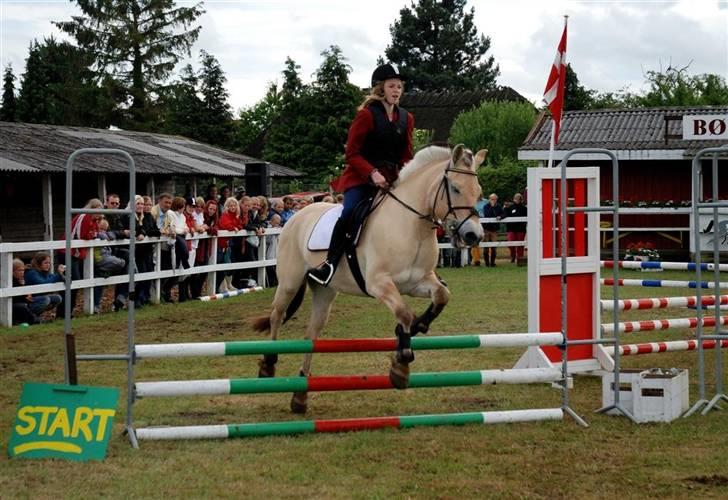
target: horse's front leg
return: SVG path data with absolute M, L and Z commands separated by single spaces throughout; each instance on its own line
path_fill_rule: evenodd
M 399 389 L 404 389 L 408 386 L 409 372 L 409 365 L 414 359 L 414 353 L 411 348 L 411 326 L 415 315 L 403 300 L 397 288 L 389 277 L 377 280 L 371 280 L 367 288 L 374 297 L 389 308 L 395 316 L 398 323 L 395 331 L 397 338 L 397 347 L 392 359 L 389 377 L 392 384 Z
M 428 333 L 430 325 L 438 316 L 448 303 L 450 295 L 448 288 L 444 285 L 433 271 L 421 281 L 410 294 L 412 297 L 431 298 L 431 303 L 422 315 L 416 317 L 412 323 L 411 334 L 413 336 L 419 333 Z

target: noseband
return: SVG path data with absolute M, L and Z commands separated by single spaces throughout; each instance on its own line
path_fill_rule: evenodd
M 396 196 L 391 190 L 387 189 L 384 193 L 390 196 L 403 206 L 412 212 L 418 215 L 420 219 L 425 220 L 431 223 L 436 227 L 446 230 L 446 223 L 449 219 L 454 222 L 452 231 L 455 235 L 470 217 L 479 215 L 477 211 L 473 206 L 453 206 L 450 191 L 451 184 L 447 174 L 450 172 L 478 176 L 475 172 L 468 170 L 456 168 L 452 166 L 452 160 L 450 160 L 448 166 L 445 170 L 441 181 L 438 186 L 433 202 L 430 214 L 423 214 L 406 203 Z M 446 197 L 448 210 L 443 220 L 435 216 L 437 202 L 442 196 L 443 190 Z M 468 210 L 468 215 L 461 220 L 457 218 L 456 210 Z

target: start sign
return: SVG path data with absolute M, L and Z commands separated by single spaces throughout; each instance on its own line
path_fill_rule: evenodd
M 28 383 L 24 385 L 9 444 L 9 457 L 45 458 L 61 458 L 80 461 L 91 460 L 102 460 L 105 455 L 111 431 L 119 393 L 118 389 L 97 387 Z
M 716 115 L 687 115 L 683 116 L 683 140 L 723 140 L 728 139 L 728 114 L 720 114 Z

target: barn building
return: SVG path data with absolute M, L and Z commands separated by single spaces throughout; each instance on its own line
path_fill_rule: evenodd
M 577 148 L 602 148 L 612 150 L 619 158 L 619 203 L 623 210 L 620 216 L 622 248 L 630 243 L 649 242 L 668 254 L 686 255 L 689 251 L 690 238 L 691 164 L 696 152 L 704 148 L 722 146 L 727 140 L 683 140 L 683 117 L 690 115 L 728 115 L 728 106 L 702 106 L 629 109 L 612 109 L 563 112 L 559 142 L 554 151 L 554 160 L 557 165 L 567 151 Z M 519 150 L 518 158 L 522 160 L 535 160 L 545 166 L 548 160 L 552 123 L 550 116 L 541 114 Z M 604 157 L 590 157 L 582 160 L 569 159 L 569 166 L 599 166 L 602 204 L 613 199 L 611 161 Z M 704 198 L 710 197 L 712 183 L 710 160 L 703 161 L 704 176 L 702 181 Z M 728 171 L 719 176 L 720 199 L 728 199 Z M 603 247 L 611 241 L 607 236 L 611 230 L 604 228 Z M 608 225 L 610 218 L 602 215 L 603 225 Z
M 301 176 L 295 170 L 177 136 L 149 133 L 20 123 L 0 122 L 0 242 L 37 241 L 59 239 L 64 227 L 66 162 L 73 151 L 82 148 L 115 148 L 128 152 L 134 160 L 137 173 L 137 194 L 155 195 L 164 192 L 204 195 L 209 183 L 247 188 L 249 193 L 270 195 L 272 179 Z M 121 156 L 81 156 L 74 166 L 73 207 L 81 207 L 91 197 L 103 198 L 110 192 L 119 194 L 124 205 L 129 200 L 127 164 Z

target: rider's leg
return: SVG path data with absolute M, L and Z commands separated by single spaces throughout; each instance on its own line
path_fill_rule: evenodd
M 326 260 L 316 268 L 309 271 L 308 276 L 319 284 L 326 286 L 328 285 L 334 274 L 340 259 L 343 255 L 348 245 L 355 236 L 347 233 L 350 229 L 351 216 L 356 206 L 363 200 L 371 196 L 372 188 L 368 185 L 351 187 L 344 194 L 344 205 L 341 216 L 334 227 Z

